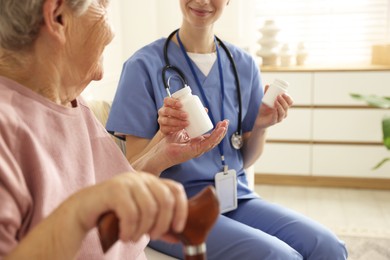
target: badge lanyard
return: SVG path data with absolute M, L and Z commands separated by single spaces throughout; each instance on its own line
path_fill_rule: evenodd
M 179 30 L 176 34 L 176 36 L 177 40 L 180 46 L 180 48 L 190 68 L 195 80 L 197 84 L 203 99 L 206 105 L 206 107 L 210 107 L 202 86 L 193 66 L 191 61 L 180 38 L 179 34 Z M 216 47 L 219 76 L 220 80 L 222 105 L 221 106 L 221 115 L 223 119 L 224 117 L 224 100 L 225 96 L 224 89 L 224 84 L 222 68 L 219 50 L 215 37 L 214 38 L 214 42 Z M 225 162 L 224 153 L 224 148 L 222 140 L 218 145 L 218 148 L 221 156 L 221 160 L 224 172 L 227 172 L 228 168 L 228 167 Z M 216 122 L 212 113 L 210 109 L 208 112 L 210 116 L 211 122 L 215 125 Z

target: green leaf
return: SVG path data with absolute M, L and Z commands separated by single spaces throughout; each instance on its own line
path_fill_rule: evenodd
M 372 168 L 372 170 L 375 170 L 379 168 L 385 163 L 388 161 L 390 161 L 390 156 L 389 158 L 385 158 L 380 161 L 377 165 Z
M 383 96 L 369 95 L 364 95 L 353 93 L 349 93 L 352 98 L 366 102 L 368 105 L 380 108 L 389 109 L 390 107 L 390 97 Z M 383 142 L 384 146 L 389 150 L 390 150 L 390 117 L 388 116 L 382 120 Z M 384 158 L 371 169 L 375 170 L 379 168 L 385 163 L 389 161 L 390 161 L 390 157 L 388 158 Z
M 383 138 L 383 142 L 385 146 L 389 151 L 390 149 L 390 117 L 388 116 L 382 120 L 382 122 Z
M 381 108 L 388 109 L 390 108 L 390 97 L 383 96 L 369 95 L 364 95 L 353 93 L 351 93 L 350 96 L 355 99 L 365 101 L 368 105 Z

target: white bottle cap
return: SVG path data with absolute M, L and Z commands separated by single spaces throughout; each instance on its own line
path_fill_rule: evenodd
M 287 91 L 288 86 L 289 88 L 289 83 L 286 81 L 279 79 L 274 79 L 274 82 L 271 84 L 273 84 L 280 87 L 286 91 Z

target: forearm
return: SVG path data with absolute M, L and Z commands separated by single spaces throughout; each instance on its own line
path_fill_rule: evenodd
M 289 108 L 293 103 L 291 97 L 285 94 L 278 96 L 274 104 L 275 108 L 271 108 L 266 105 L 261 105 L 253 128 L 251 133 L 249 133 L 244 139 L 244 146 L 242 150 L 243 157 L 244 161 L 244 167 L 246 168 L 254 164 L 261 155 L 264 149 L 266 138 L 266 129 L 269 127 L 281 122 L 287 116 L 287 112 Z
M 136 160 L 131 164 L 133 168 L 139 171 L 143 171 L 151 173 L 156 176 L 160 176 L 161 172 L 171 166 L 172 164 L 168 158 L 165 158 L 168 154 L 164 151 L 165 147 L 161 144 L 162 140 L 161 142 L 157 142 L 152 145 L 148 145 L 147 152 L 144 152 L 143 155 Z
M 154 146 L 160 142 L 164 137 L 164 136 L 159 130 L 152 139 L 140 138 L 141 137 L 131 136 L 126 136 L 126 157 L 133 167 L 134 168 L 138 170 L 142 170 L 143 169 L 138 169 L 134 167 L 134 163 L 152 150 Z
M 245 135 L 244 136 L 244 145 L 242 149 L 242 152 L 244 164 L 244 168 L 247 168 L 254 164 L 259 157 L 260 157 L 263 152 L 266 139 L 266 129 L 264 128 L 254 128 L 251 132 Z

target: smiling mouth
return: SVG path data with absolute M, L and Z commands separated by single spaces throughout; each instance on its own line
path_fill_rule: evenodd
M 190 8 L 191 11 L 197 15 L 201 16 L 205 16 L 211 13 L 211 11 L 199 9 L 194 8 Z

